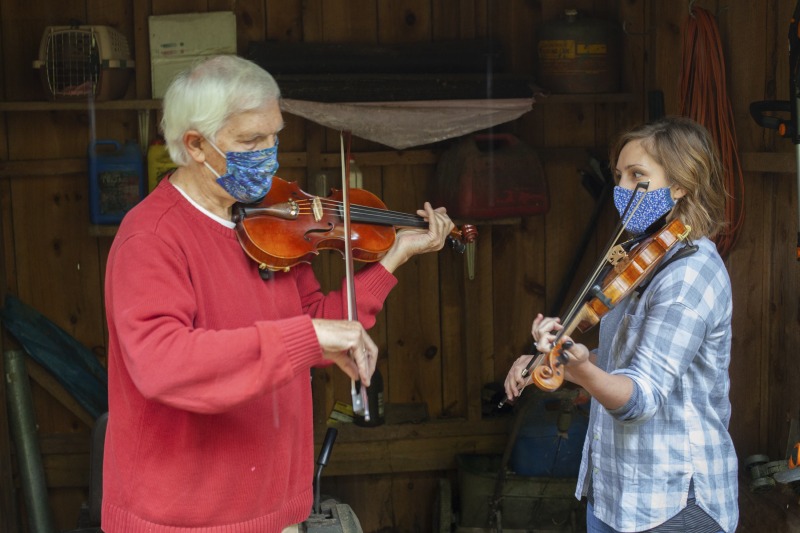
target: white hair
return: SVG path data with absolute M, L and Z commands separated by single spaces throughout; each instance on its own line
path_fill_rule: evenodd
M 167 90 L 163 102 L 163 113 L 161 127 L 172 161 L 181 166 L 188 164 L 191 158 L 183 145 L 183 135 L 190 130 L 196 130 L 213 141 L 228 118 L 239 113 L 255 109 L 280 98 L 280 90 L 274 79 L 268 72 L 252 62 L 233 55 L 221 55 L 204 60 L 176 76 Z

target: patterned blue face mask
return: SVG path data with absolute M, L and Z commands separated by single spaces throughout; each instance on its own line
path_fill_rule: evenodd
M 632 216 L 628 216 L 626 230 L 635 235 L 639 235 L 645 232 L 647 228 L 671 210 L 675 203 L 670 196 L 670 187 L 663 187 L 649 192 L 637 192 L 636 196 L 631 205 L 635 206 L 642 194 L 646 195 L 639 206 Z M 614 204 L 622 218 L 626 207 L 635 191 L 618 186 L 614 187 Z
M 230 152 L 224 153 L 213 143 L 208 141 L 220 154 L 225 156 L 227 166 L 225 174 L 221 176 L 207 162 L 203 162 L 217 177 L 217 183 L 237 201 L 243 203 L 251 203 L 261 200 L 270 190 L 273 178 L 279 166 L 277 160 L 278 140 L 276 136 L 275 143 L 272 147 L 256 151 Z

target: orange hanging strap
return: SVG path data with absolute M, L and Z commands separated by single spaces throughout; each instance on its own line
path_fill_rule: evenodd
M 726 193 L 725 216 L 726 228 L 715 239 L 720 255 L 725 257 L 735 244 L 744 219 L 744 180 L 738 153 L 732 107 L 726 91 L 726 70 L 721 41 L 716 22 L 707 10 L 692 5 L 685 27 L 682 50 L 682 69 L 680 81 L 680 114 L 693 119 L 707 128 L 718 147 L 723 167 Z

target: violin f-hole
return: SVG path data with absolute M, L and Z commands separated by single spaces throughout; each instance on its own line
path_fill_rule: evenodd
M 327 228 L 313 228 L 306 231 L 303 236 L 304 240 L 311 242 L 312 240 L 310 236 L 312 234 L 321 234 L 330 233 L 336 227 L 332 223 L 328 222 Z

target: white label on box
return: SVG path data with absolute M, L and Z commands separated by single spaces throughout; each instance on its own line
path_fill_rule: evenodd
M 152 92 L 152 98 L 162 98 L 173 77 L 205 57 L 222 54 L 236 54 L 236 21 L 234 12 L 216 12 L 150 16 L 149 20 Z

